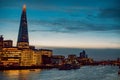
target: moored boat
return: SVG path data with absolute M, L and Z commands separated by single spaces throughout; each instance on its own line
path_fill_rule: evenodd
M 71 70 L 72 69 L 72 65 L 70 64 L 64 64 L 60 66 L 59 69 L 60 70 Z
M 64 64 L 60 66 L 59 69 L 60 70 L 67 70 L 76 69 L 80 69 L 80 65 L 67 64 Z

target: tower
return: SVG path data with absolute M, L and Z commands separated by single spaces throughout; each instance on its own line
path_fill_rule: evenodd
M 26 5 L 24 5 L 23 8 L 21 17 L 19 31 L 18 36 L 17 47 L 22 49 L 27 48 L 29 48 L 29 44 L 28 31 L 27 21 L 26 12 Z

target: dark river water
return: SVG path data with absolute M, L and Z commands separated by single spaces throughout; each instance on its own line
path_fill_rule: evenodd
M 56 69 L 44 70 L 36 69 L 35 71 L 27 70 L 14 70 L 0 71 L 0 80 L 120 80 L 120 75 L 117 74 L 118 70 L 118 67 L 110 66 L 84 66 L 77 70 L 60 70 Z

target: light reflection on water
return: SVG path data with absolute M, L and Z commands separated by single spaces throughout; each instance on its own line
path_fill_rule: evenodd
M 27 78 L 33 77 L 31 76 L 36 76 L 34 75 L 41 72 L 41 69 L 37 69 L 31 70 L 27 69 L 29 70 L 7 70 L 0 72 L 0 75 L 2 75 L 0 78 L 0 80 L 11 80 L 9 79 L 14 80 L 30 80 Z

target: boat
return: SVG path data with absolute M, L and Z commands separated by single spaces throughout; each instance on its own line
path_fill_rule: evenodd
M 72 69 L 72 65 L 70 64 L 64 64 L 60 66 L 59 69 L 60 70 L 71 70 Z
M 80 69 L 80 66 L 78 65 L 68 64 L 64 64 L 60 66 L 59 69 L 60 70 L 67 70 L 76 69 Z

